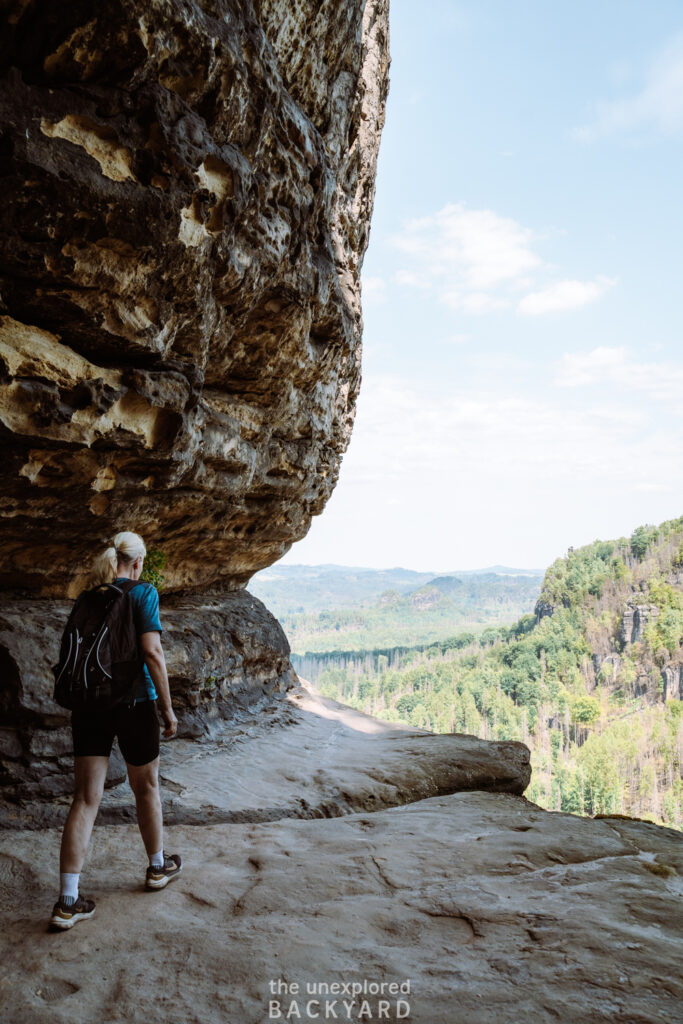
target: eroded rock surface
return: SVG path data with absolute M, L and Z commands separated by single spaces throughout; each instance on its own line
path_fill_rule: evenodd
M 174 706 L 179 719 L 179 736 L 211 738 L 228 721 L 249 718 L 272 704 L 275 695 L 294 685 L 296 679 L 289 661 L 289 644 L 279 624 L 261 602 L 244 590 L 213 597 L 172 596 L 162 601 L 163 642 Z M 6 597 L 0 602 L 0 713 L 0 803 L 49 799 L 72 791 L 73 763 L 69 713 L 52 700 L 54 680 L 50 667 L 57 662 L 59 639 L 71 603 L 42 600 L 13 600 Z M 110 764 L 109 785 L 125 779 L 125 767 L 118 752 Z
M 488 743 L 466 735 L 437 735 L 380 721 L 335 702 L 306 685 L 273 695 L 261 712 L 227 724 L 220 736 L 200 742 L 176 739 L 162 748 L 162 785 L 167 799 L 164 847 L 183 856 L 183 873 L 160 895 L 143 892 L 146 855 L 135 824 L 97 825 L 81 879 L 82 891 L 98 901 L 95 916 L 64 936 L 45 931 L 58 884 L 60 828 L 22 829 L 19 818 L 0 834 L 0 913 L 13 922 L 0 939 L 2 1006 L 12 1024 L 123 1020 L 142 1023 L 160 1015 L 170 1024 L 261 1023 L 276 1014 L 269 1002 L 278 998 L 282 1019 L 325 1020 L 316 1002 L 291 1010 L 291 995 L 270 987 L 281 978 L 307 996 L 306 985 L 403 985 L 401 1011 L 394 1000 L 382 1014 L 372 989 L 367 1004 L 337 1005 L 337 1020 L 406 1019 L 422 1024 L 553 1024 L 560 1019 L 571 1024 L 644 1024 L 675 1020 L 683 993 L 677 965 L 683 847 L 679 832 L 615 815 L 593 819 L 544 810 L 521 795 L 529 780 L 528 750 L 520 743 Z M 107 792 L 100 821 L 120 821 L 133 814 L 130 796 L 121 785 Z M 62 825 L 67 809 L 66 798 L 54 799 L 52 823 Z
M 439 735 L 377 720 L 322 695 L 309 684 L 293 685 L 274 657 L 267 684 L 244 686 L 245 662 L 241 663 L 226 696 L 200 693 L 198 709 L 186 700 L 195 692 L 183 690 L 179 667 L 185 656 L 182 638 L 176 637 L 171 646 L 171 682 L 178 698 L 181 737 L 196 734 L 198 739 L 180 738 L 162 745 L 160 768 L 165 822 L 179 823 L 266 821 L 289 817 L 314 818 L 338 816 L 359 810 L 375 810 L 454 791 L 477 789 L 522 794 L 528 785 L 531 773 L 528 748 L 519 742 L 489 742 L 464 734 Z M 63 822 L 72 791 L 71 736 L 67 727 L 38 730 L 16 745 L 17 750 L 41 751 L 43 763 L 31 766 L 28 758 L 5 762 L 7 772 L 20 779 L 5 790 L 14 800 L 0 800 L 0 827 L 38 828 Z M 101 806 L 99 822 L 115 823 L 135 820 L 135 805 L 119 755 L 110 768 L 110 785 Z M 246 673 L 255 672 L 258 666 L 248 660 Z
M 397 1014 L 394 996 L 388 1020 L 407 1019 L 416 1024 L 557 1024 L 652 1024 L 679 1020 L 683 989 L 680 976 L 680 900 L 683 853 L 680 834 L 650 824 L 614 818 L 595 820 L 546 811 L 521 796 L 477 791 L 435 797 L 395 808 L 327 820 L 171 827 L 166 845 L 184 856 L 183 873 L 160 895 L 142 891 L 146 857 L 135 826 L 95 828 L 92 850 L 82 876 L 83 890 L 97 898 L 96 915 L 65 936 L 45 933 L 58 879 L 58 831 L 0 833 L 0 908 L 13 922 L 0 939 L 3 1007 L 14 1024 L 165 1020 L 168 1024 L 259 1023 L 269 1019 L 269 1000 L 279 997 L 284 1020 L 321 1021 L 324 1004 L 307 1009 L 306 983 L 409 983 L 409 1016 Z M 293 996 L 273 996 L 269 984 L 281 979 L 300 985 L 299 1016 L 284 1017 Z M 337 1020 L 380 1020 L 377 995 L 369 995 L 370 1013 L 360 1018 L 360 996 L 350 1014 L 337 1002 Z
M 388 0 L 271 0 L 168 3 L 163 0 L 94 0 L 64 5 L 14 0 L 0 46 L 0 175 L 0 428 L 2 433 L 0 585 L 56 594 L 75 593 L 96 549 L 118 529 L 135 529 L 169 556 L 168 589 L 238 588 L 302 537 L 331 494 L 350 435 L 359 385 L 361 340 L 360 270 L 369 235 L 376 161 L 388 87 Z

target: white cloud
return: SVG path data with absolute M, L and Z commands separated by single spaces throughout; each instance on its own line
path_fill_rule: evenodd
M 613 280 L 601 276 L 593 281 L 569 280 L 554 281 L 552 268 L 534 251 L 533 244 L 538 238 L 533 231 L 510 218 L 501 216 L 490 210 L 469 210 L 464 203 L 448 203 L 434 214 L 409 220 L 401 231 L 390 238 L 396 248 L 410 257 L 411 267 L 397 270 L 393 280 L 399 285 L 436 293 L 440 301 L 453 309 L 473 314 L 480 314 L 517 306 L 520 312 L 536 315 L 554 311 L 576 309 L 600 297 Z M 519 294 L 530 292 L 519 301 Z
M 580 308 L 599 299 L 607 289 L 616 283 L 616 279 L 600 276 L 593 281 L 565 280 L 556 282 L 539 291 L 529 293 L 518 303 L 518 311 L 523 314 L 534 316 Z
M 592 122 L 576 130 L 575 134 L 581 141 L 590 142 L 600 138 L 638 134 L 650 130 L 666 136 L 676 135 L 683 130 L 683 35 L 677 35 L 652 63 L 642 89 L 634 95 L 616 100 L 597 102 L 595 116 Z
M 615 484 L 653 489 L 668 487 L 672 472 L 672 445 L 678 443 L 670 427 L 627 400 L 619 402 L 607 391 L 599 403 L 585 400 L 583 393 L 567 393 L 567 402 L 490 390 L 443 392 L 431 386 L 412 385 L 400 379 L 386 377 L 367 382 L 361 390 L 354 434 L 344 460 L 343 487 L 362 487 L 369 501 L 380 501 L 396 493 L 421 495 L 429 504 L 443 499 L 444 493 L 453 494 L 453 515 L 459 515 L 457 503 L 476 493 L 478 502 L 485 493 L 493 499 L 521 485 L 530 496 L 549 486 L 569 489 L 579 477 L 583 486 Z M 644 476 L 638 481 L 639 466 Z
M 386 299 L 386 282 L 381 276 L 369 276 L 362 278 L 362 293 L 364 299 L 373 299 L 379 301 Z
M 626 357 L 626 349 L 622 347 L 604 347 L 600 346 L 586 353 L 565 353 L 561 359 L 555 381 L 561 387 L 582 387 L 593 384 L 614 376 L 614 372 L 619 370 L 623 367 Z
M 672 401 L 677 408 L 683 386 L 683 365 L 666 362 L 642 362 L 634 359 L 625 347 L 601 347 L 582 353 L 565 353 L 557 366 L 555 382 L 558 386 L 566 388 L 583 388 L 595 385 L 608 385 L 622 389 L 643 393 L 655 401 Z
M 483 313 L 505 308 L 510 304 L 506 298 L 496 296 L 489 293 L 478 291 L 470 293 L 453 288 L 447 289 L 442 293 L 441 298 L 444 303 L 455 309 L 461 309 L 469 313 Z
M 428 274 L 424 272 L 423 273 L 405 270 L 398 270 L 394 276 L 394 281 L 398 284 L 425 290 L 429 290 L 432 286 L 432 282 Z
M 530 248 L 532 233 L 512 219 L 501 217 L 489 210 L 468 210 L 464 204 L 449 203 L 435 214 L 408 221 L 402 233 L 394 237 L 394 242 L 399 249 L 420 260 L 433 277 L 440 277 L 449 287 L 454 279 L 469 291 L 476 292 L 515 278 L 539 265 L 540 261 Z
M 339 483 L 324 513 L 288 560 L 364 565 L 405 566 L 445 571 L 497 562 L 530 566 L 547 564 L 570 545 L 627 533 L 637 524 L 671 518 L 680 511 L 680 479 L 683 472 L 683 426 L 674 392 L 669 402 L 636 401 L 607 382 L 598 391 L 581 388 L 524 393 L 510 388 L 510 375 L 503 372 L 479 389 L 468 382 L 450 388 L 446 379 L 426 383 L 386 374 L 365 376 L 359 399 L 354 431 L 341 468 Z M 592 363 L 619 364 L 621 357 L 615 355 L 593 356 Z

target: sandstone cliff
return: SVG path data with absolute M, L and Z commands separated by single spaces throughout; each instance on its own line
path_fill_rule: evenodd
M 331 494 L 350 435 L 361 374 L 360 271 L 369 236 L 375 169 L 388 87 L 388 0 L 208 0 L 180 3 L 103 0 L 56 6 L 45 0 L 11 2 L 0 48 L 0 168 L 4 192 L 0 215 L 0 423 L 2 428 L 0 587 L 73 595 L 93 554 L 118 529 L 133 528 L 168 555 L 168 589 L 237 589 L 302 537 Z
M 571 575 L 571 564 L 583 561 L 587 574 L 583 580 L 585 592 L 579 596 L 570 586 L 563 594 L 557 586 L 559 560 L 549 569 L 537 610 L 540 617 L 554 613 L 553 604 L 579 611 L 588 654 L 581 667 L 588 691 L 599 686 L 607 690 L 612 698 L 621 703 L 631 696 L 651 705 L 683 697 L 683 517 L 665 522 L 657 526 L 639 527 L 630 539 L 594 544 L 570 553 L 567 563 Z M 554 586 L 555 601 L 547 600 Z

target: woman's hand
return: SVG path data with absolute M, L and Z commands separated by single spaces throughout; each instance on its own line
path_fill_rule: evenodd
M 161 707 L 160 710 L 164 726 L 162 734 L 165 738 L 169 739 L 176 735 L 178 725 L 178 721 L 172 707 Z

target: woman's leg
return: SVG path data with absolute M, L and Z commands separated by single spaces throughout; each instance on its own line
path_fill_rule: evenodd
M 76 756 L 74 760 L 75 794 L 67 819 L 62 837 L 60 853 L 60 873 L 80 874 L 82 868 L 102 796 L 108 767 L 109 757 L 101 756 Z
M 150 857 L 163 849 L 163 823 L 159 784 L 160 727 L 155 701 L 145 700 L 135 704 L 133 708 L 122 709 L 117 720 L 119 746 L 126 762 L 129 782 L 136 801 L 138 825 L 147 852 Z
M 136 802 L 138 825 L 147 853 L 150 857 L 163 849 L 163 820 L 158 778 L 159 764 L 159 756 L 143 766 L 137 766 L 127 763 L 128 777 Z

